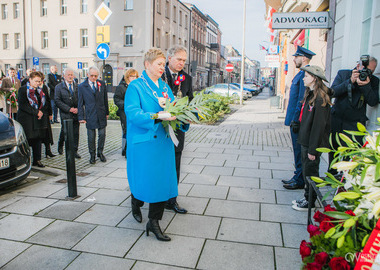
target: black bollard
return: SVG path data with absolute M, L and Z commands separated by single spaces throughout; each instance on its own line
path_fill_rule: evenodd
M 68 198 L 73 199 L 77 197 L 77 192 L 76 173 L 75 162 L 74 151 L 73 120 L 71 119 L 65 119 L 67 120 L 63 120 L 64 134 L 65 141 L 66 163 L 67 176 L 68 190 Z

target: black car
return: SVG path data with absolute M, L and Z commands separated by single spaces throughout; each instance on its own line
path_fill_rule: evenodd
M 22 127 L 18 122 L 8 117 L 4 113 L 0 112 L 0 188 L 2 188 L 16 183 L 28 177 L 31 170 L 31 153 L 26 136 Z

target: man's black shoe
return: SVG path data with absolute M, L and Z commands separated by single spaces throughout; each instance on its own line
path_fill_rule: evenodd
M 35 161 L 37 162 L 33 162 L 32 166 L 42 167 L 41 168 L 45 167 L 46 166 L 42 164 L 41 161 Z
M 58 148 L 58 152 L 61 156 L 63 153 L 63 146 L 61 147 L 60 145 Z
M 90 161 L 90 164 L 95 164 L 96 163 L 95 159 L 95 155 L 91 155 L 90 159 L 89 163 Z
M 291 180 L 283 180 L 281 181 L 285 184 L 290 184 L 296 181 L 293 179 L 289 179 Z
M 73 155 L 76 157 L 74 158 L 81 159 L 81 157 L 77 152 Z
M 50 120 L 50 124 L 54 124 L 54 121 L 52 120 Z
M 165 207 L 166 209 L 173 210 L 177 213 L 182 214 L 186 214 L 188 211 L 185 209 L 180 207 L 177 202 L 172 204 L 167 203 Z
M 107 160 L 105 156 L 101 153 L 98 153 L 97 155 L 100 159 L 101 162 L 106 162 Z
M 283 187 L 290 190 L 300 189 L 304 189 L 304 185 L 300 185 L 294 182 L 295 183 L 288 184 L 284 184 Z
M 55 120 L 54 123 L 61 123 L 57 120 Z

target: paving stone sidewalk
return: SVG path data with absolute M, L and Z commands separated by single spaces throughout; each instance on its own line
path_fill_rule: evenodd
M 107 162 L 89 166 L 86 154 L 86 136 L 82 134 L 80 153 L 84 158 L 77 162 L 77 168 L 84 176 L 77 177 L 79 198 L 71 201 L 66 200 L 67 192 L 66 184 L 57 182 L 66 176 L 63 170 L 59 176 L 32 181 L 0 193 L 0 269 L 129 269 L 138 270 L 145 269 L 168 270 L 191 269 L 226 269 L 230 270 L 257 269 L 299 269 L 301 260 L 298 250 L 300 242 L 308 237 L 306 230 L 306 212 L 298 212 L 291 209 L 291 201 L 302 196 L 303 190 L 289 191 L 282 188 L 281 179 L 291 178 L 294 169 L 289 130 L 283 125 L 284 114 L 280 109 L 270 106 L 270 97 L 266 88 L 260 95 L 248 101 L 219 125 L 213 126 L 193 125 L 186 137 L 187 144 L 182 158 L 182 173 L 178 200 L 181 205 L 189 210 L 188 214 L 182 215 L 166 210 L 160 227 L 172 238 L 172 242 L 158 242 L 152 234 L 148 237 L 145 233 L 147 218 L 147 204 L 142 208 L 143 222 L 138 224 L 131 215 L 130 193 L 126 175 L 126 161 L 120 155 L 121 132 L 119 122 L 112 122 L 108 125 L 106 149 Z M 63 168 L 64 156 L 43 161 L 52 168 Z M 326 169 L 327 164 L 323 160 L 322 171 Z

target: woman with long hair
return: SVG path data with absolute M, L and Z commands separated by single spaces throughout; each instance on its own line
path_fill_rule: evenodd
M 124 111 L 124 104 L 125 94 L 127 90 L 129 83 L 135 79 L 139 77 L 137 70 L 133 69 L 130 69 L 126 70 L 122 80 L 120 82 L 115 91 L 114 98 L 114 102 L 115 104 L 118 108 L 117 114 L 120 118 L 121 125 L 122 129 L 122 156 L 126 156 L 126 146 L 127 148 L 126 139 L 126 115 Z
M 306 72 L 303 80 L 306 87 L 300 117 L 300 129 L 298 138 L 298 142 L 301 146 L 301 152 L 302 170 L 305 183 L 305 190 L 304 197 L 293 202 L 293 209 L 300 211 L 307 211 L 310 203 L 312 209 L 315 207 L 315 202 L 317 197 L 315 192 L 313 190 L 311 201 L 308 201 L 309 197 L 309 189 L 310 187 L 306 177 L 315 176 L 319 177 L 319 166 L 321 153 L 317 151 L 317 148 L 322 147 L 329 147 L 330 119 L 332 90 L 327 87 L 323 82 L 323 80 L 327 82 L 324 72 L 319 66 L 306 66 L 300 68 Z

